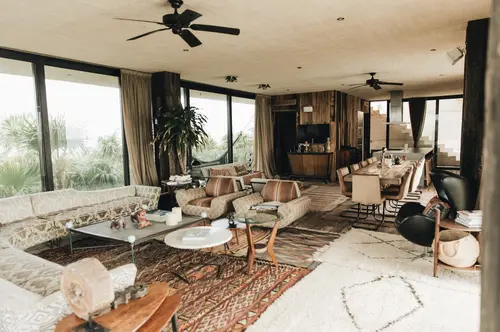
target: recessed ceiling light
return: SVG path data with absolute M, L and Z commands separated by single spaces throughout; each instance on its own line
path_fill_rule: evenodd
M 290 89 L 286 89 L 286 91 L 290 91 Z
M 188 49 L 183 49 L 184 52 L 188 52 L 190 50 Z
M 338 16 L 337 21 L 342 21 L 346 19 L 343 17 L 339 17 Z
M 298 66 L 297 69 L 302 69 L 302 67 L 300 66 Z
M 344 86 L 346 84 L 341 84 L 341 86 Z
M 444 74 L 440 74 L 439 76 L 444 76 Z
M 437 50 L 435 48 L 431 48 L 433 49 L 431 49 L 429 50 L 433 52 Z

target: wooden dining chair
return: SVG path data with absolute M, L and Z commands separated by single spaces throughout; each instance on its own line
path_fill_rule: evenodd
M 362 168 L 368 166 L 368 163 L 365 159 L 363 162 L 362 160 L 359 164 L 360 168 Z
M 385 220 L 386 201 L 385 197 L 382 197 L 381 192 L 380 179 L 378 175 L 357 175 L 353 174 L 352 177 L 353 188 L 352 195 L 352 201 L 358 204 L 356 223 L 361 219 L 366 219 L 371 214 L 375 220 L 380 222 L 375 229 L 371 228 L 364 228 L 370 230 L 378 230 Z M 382 204 L 382 218 L 380 221 L 376 216 L 376 209 Z M 361 209 L 362 205 L 366 206 L 366 217 L 360 219 Z
M 351 173 L 354 173 L 355 171 L 360 169 L 360 168 L 359 164 L 355 163 L 357 164 L 353 164 L 349 166 Z
M 399 209 L 402 205 L 400 201 L 404 199 L 408 193 L 410 185 L 411 176 L 414 171 L 413 167 L 408 169 L 405 175 L 403 176 L 402 181 L 400 186 L 392 186 L 382 191 L 382 196 L 389 202 L 390 206 L 395 210 L 389 210 L 387 211 L 396 215 Z
M 351 197 L 352 195 L 352 186 L 349 182 L 349 184 L 344 181 L 344 177 L 349 174 L 349 170 L 346 166 L 337 170 L 337 175 L 341 189 L 341 191 L 344 196 Z
M 415 167 L 415 169 L 410 185 L 409 192 L 407 196 L 408 199 L 418 200 L 421 196 L 421 192 L 418 189 L 424 170 L 425 164 L 425 157 L 422 157 L 417 163 Z

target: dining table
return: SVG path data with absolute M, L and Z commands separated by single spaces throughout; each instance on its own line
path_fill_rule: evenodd
M 344 178 L 344 182 L 352 183 L 352 175 L 378 175 L 380 179 L 380 185 L 401 185 L 403 177 L 406 173 L 416 162 L 412 160 L 403 160 L 399 165 L 395 165 L 390 166 L 382 165 L 380 161 L 375 163 L 370 164 L 355 171 L 351 174 L 346 175 Z

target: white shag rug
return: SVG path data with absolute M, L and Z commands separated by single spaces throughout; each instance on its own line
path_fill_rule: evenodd
M 438 278 L 432 278 L 432 256 L 421 257 L 424 248 L 412 244 L 398 235 L 373 232 L 358 229 L 354 229 L 345 234 L 326 251 L 316 258 L 324 262 L 271 305 L 257 322 L 247 329 L 248 332 L 277 331 L 309 331 L 370 332 L 381 331 L 428 332 L 433 331 L 448 332 L 472 332 L 479 331 L 480 310 L 480 276 L 476 273 L 458 273 L 440 268 Z

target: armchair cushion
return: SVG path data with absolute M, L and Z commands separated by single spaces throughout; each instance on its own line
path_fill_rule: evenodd
M 238 188 L 235 179 L 226 177 L 212 177 L 208 182 L 205 188 L 206 195 L 210 197 L 217 197 L 237 192 Z
M 212 200 L 216 199 L 214 198 L 216 197 L 201 197 L 203 198 L 198 198 L 193 200 L 188 203 L 190 205 L 204 207 L 210 208 Z
M 241 176 L 247 174 L 248 172 L 246 165 L 242 164 L 240 165 L 235 165 L 234 167 L 237 174 L 237 175 Z
M 265 201 L 260 193 L 253 193 L 255 194 L 248 195 L 241 198 L 239 198 L 233 201 L 233 206 L 235 210 L 236 213 L 242 213 L 248 211 L 252 206 L 263 203 Z
M 400 209 L 396 217 L 395 224 L 396 230 L 406 239 L 416 244 L 429 247 L 434 239 L 435 223 L 435 219 L 421 213 L 426 209 L 418 203 L 411 202 L 403 205 Z
M 210 171 L 210 177 L 223 176 L 227 176 L 231 175 L 230 172 L 231 171 L 227 168 L 211 168 Z
M 179 205 L 183 210 L 184 212 L 184 208 L 189 204 L 189 202 L 198 198 L 206 197 L 207 196 L 205 190 L 205 188 L 193 188 L 195 189 L 191 189 L 185 190 L 183 189 L 176 191 L 176 198 L 177 202 Z
M 309 196 L 303 196 L 296 199 L 286 203 L 279 206 L 278 211 L 282 216 L 282 220 L 280 222 L 279 228 L 283 228 L 289 225 L 296 220 L 303 216 L 310 210 L 311 200 Z
M 232 202 L 237 199 L 246 195 L 246 192 L 237 192 L 217 197 L 211 201 L 210 211 L 208 213 L 208 217 L 213 220 L 223 215 L 228 212 L 233 211 L 233 207 Z
M 265 202 L 277 201 L 282 203 L 286 203 L 300 197 L 300 191 L 296 182 L 292 181 L 279 181 L 269 180 L 265 185 L 261 193 L 262 196 Z
M 450 205 L 447 203 L 441 200 L 436 196 L 430 200 L 425 208 L 422 213 L 422 214 L 432 218 L 435 218 L 436 214 L 435 208 L 439 208 L 441 214 L 440 214 L 442 219 L 446 218 L 450 210 Z
M 255 171 L 257 172 L 248 173 L 248 174 L 241 175 L 241 177 L 243 180 L 244 185 L 249 185 L 251 184 L 251 180 L 255 178 L 263 178 L 263 173 L 259 171 Z

